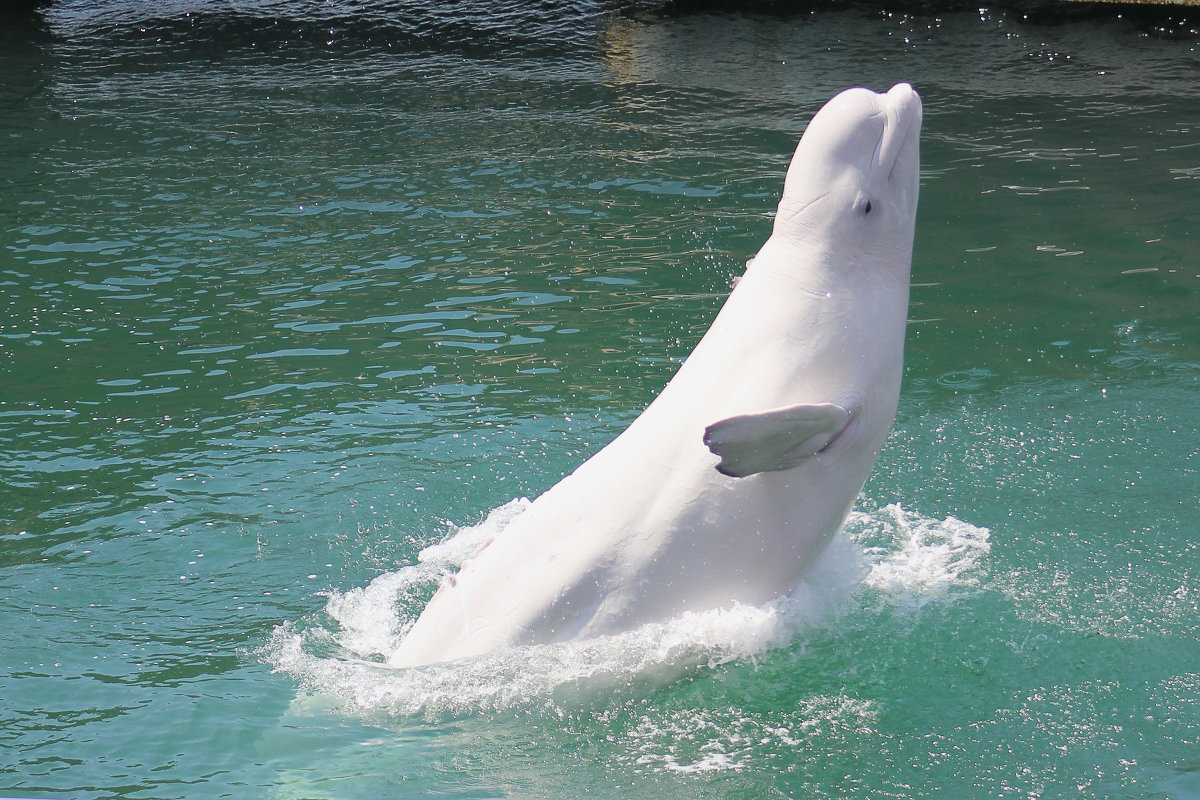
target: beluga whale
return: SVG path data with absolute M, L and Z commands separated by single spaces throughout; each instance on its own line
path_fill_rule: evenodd
M 770 237 L 746 267 L 708 331 L 660 394 L 620 435 L 542 495 L 444 581 L 388 660 L 395 667 L 415 667 L 485 654 L 503 648 L 620 634 L 683 614 L 772 601 L 788 594 L 845 521 L 884 443 L 898 406 L 919 178 L 920 98 L 903 82 L 884 93 L 853 87 L 833 97 L 812 117 L 791 159 Z

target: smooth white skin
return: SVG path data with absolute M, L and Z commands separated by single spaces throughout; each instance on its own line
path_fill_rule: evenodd
M 894 418 L 899 393 L 918 182 L 918 143 L 922 112 L 918 95 L 905 83 L 882 95 L 856 87 L 834 97 L 812 119 L 794 154 L 772 232 L 699 344 L 661 394 L 621 435 L 543 495 L 439 589 L 391 659 L 394 666 L 414 666 L 482 654 L 499 648 L 619 633 L 686 612 L 767 602 L 787 593 L 840 527 L 863 485 Z M 790 469 L 729 478 L 716 470 L 719 459 L 703 442 L 706 427 L 725 418 L 801 404 L 837 403 L 852 411 L 851 421 L 827 448 Z

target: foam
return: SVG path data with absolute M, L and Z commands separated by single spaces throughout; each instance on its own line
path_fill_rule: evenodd
M 652 709 L 638 715 L 636 722 L 621 735 L 615 757 L 635 768 L 642 767 L 659 772 L 689 774 L 720 772 L 738 772 L 751 768 L 769 754 L 791 751 L 802 747 L 815 734 L 837 736 L 836 730 L 858 738 L 867 733 L 880 712 L 873 703 L 838 694 L 812 696 L 799 701 L 794 708 L 751 710 L 736 707 Z
M 517 708 L 553 708 L 563 703 L 587 703 L 619 693 L 637 693 L 686 673 L 736 661 L 752 661 L 775 649 L 788 646 L 800 633 L 835 624 L 844 613 L 883 605 L 916 611 L 930 601 L 947 599 L 976 587 L 989 546 L 988 531 L 951 517 L 939 521 L 923 517 L 896 504 L 871 512 L 854 512 L 806 578 L 787 596 L 759 606 L 747 605 L 684 615 L 618 635 L 556 644 L 507 649 L 461 661 L 409 669 L 391 668 L 384 663 L 399 645 L 433 588 L 490 538 L 501 535 L 508 524 L 530 505 L 523 497 L 496 508 L 478 525 L 453 529 L 445 539 L 420 551 L 417 564 L 379 575 L 366 586 L 328 594 L 325 610 L 334 625 L 317 620 L 279 626 L 263 653 L 276 670 L 295 677 L 307 690 L 335 698 L 353 709 L 396 715 L 456 715 Z M 693 769 L 728 769 L 717 761 Z
M 864 546 L 864 555 L 873 562 L 863 584 L 876 590 L 892 604 L 919 607 L 932 600 L 969 592 L 978 587 L 983 562 L 990 550 L 990 533 L 988 529 L 976 526 L 953 517 L 937 520 L 926 518 L 892 503 L 874 514 L 852 513 L 845 528 Z M 887 544 L 868 546 L 867 540 L 881 536 Z

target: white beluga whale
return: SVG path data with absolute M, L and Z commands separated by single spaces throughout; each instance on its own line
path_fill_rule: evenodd
M 898 84 L 885 94 L 852 88 L 831 99 L 810 121 L 788 169 L 771 236 L 752 260 L 704 337 L 661 393 L 622 434 L 537 499 L 444 582 L 389 659 L 393 666 L 408 667 L 480 655 L 496 649 L 618 634 L 689 612 L 769 602 L 789 592 L 843 524 L 879 453 L 895 415 L 900 386 L 918 186 L 921 101 L 909 84 Z

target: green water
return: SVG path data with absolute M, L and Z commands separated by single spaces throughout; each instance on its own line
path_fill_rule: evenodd
M 153 12 L 137 2 L 54 3 L 39 22 L 4 25 L 0 52 L 0 794 L 29 798 L 532 798 L 1200 798 L 1200 239 L 1200 33 L 1166 12 L 885 11 L 869 6 L 782 15 L 663 15 L 602 4 L 170 3 Z M 791 148 L 819 104 L 846 85 L 886 86 L 910 80 L 925 99 L 922 182 L 905 379 L 898 420 L 848 533 L 873 576 L 788 643 L 660 683 L 529 688 L 477 676 L 433 693 L 348 648 L 330 603 L 414 563 L 419 549 L 516 497 L 540 493 L 622 429 L 659 390 L 707 327 L 734 277 L 766 236 Z M 420 609 L 420 591 L 396 608 L 360 608 L 349 624 L 386 626 Z

